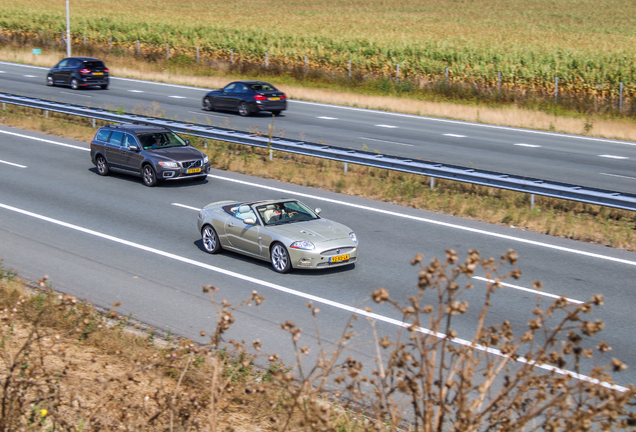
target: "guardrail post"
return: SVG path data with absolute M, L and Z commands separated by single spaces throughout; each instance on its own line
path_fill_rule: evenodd
M 109 50 L 112 49 L 112 36 L 109 36 Z
M 231 49 L 230 52 L 230 61 L 233 65 L 233 49 Z
M 86 47 L 86 36 L 84 33 L 83 38 L 83 46 Z
M 399 82 L 400 78 L 400 65 L 401 64 L 397 63 L 396 70 L 396 82 L 400 83 Z
M 203 140 L 203 147 L 206 148 L 207 148 L 207 140 L 205 137 Z
M 96 121 L 94 117 L 92 120 L 92 127 L 95 128 L 96 126 Z
M 49 111 L 47 110 L 45 110 L 45 118 L 48 118 L 49 116 Z
M 166 43 L 166 58 L 170 58 L 170 56 L 169 43 Z
M 265 52 L 265 68 L 268 68 L 268 52 Z
M 139 40 L 135 41 L 137 42 L 137 48 L 136 52 L 139 56 L 140 52 L 140 42 Z
M 6 110 L 5 103 L 4 101 L 2 104 L 2 109 L 3 111 Z
M 622 111 L 623 101 L 623 82 L 620 82 L 619 95 L 619 113 L 623 112 Z
M 307 55 L 305 55 L 304 58 L 304 73 L 307 73 L 308 66 Z
M 430 177 L 430 190 L 433 191 L 434 189 L 435 182 L 435 178 L 434 177 Z
M 199 45 L 197 45 L 196 48 L 196 62 L 199 63 Z
M 346 162 L 344 162 L 344 174 L 347 174 L 348 168 L 348 163 Z
M 533 210 L 535 202 L 535 195 L 533 194 L 531 194 L 531 210 Z

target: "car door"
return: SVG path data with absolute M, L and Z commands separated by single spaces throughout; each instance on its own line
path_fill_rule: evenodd
M 231 108 L 231 102 L 236 84 L 237 83 L 232 83 L 223 88 L 218 97 L 217 97 L 215 101 L 215 107 L 217 108 L 226 109 Z
M 63 68 L 62 75 L 62 84 L 66 85 L 70 85 L 74 72 L 79 69 L 82 63 L 80 60 L 74 59 L 69 59 L 67 65 Z
M 238 111 L 239 103 L 244 102 L 248 95 L 249 90 L 247 86 L 241 83 L 237 83 L 233 90 L 232 96 L 232 102 L 231 109 Z
M 245 224 L 243 220 L 237 217 L 230 217 L 225 222 L 225 231 L 226 237 L 231 246 L 248 253 L 255 255 L 260 255 L 259 251 L 260 249 L 260 231 L 262 227 L 259 225 Z
M 125 169 L 125 151 L 122 146 L 123 136 L 124 138 L 124 133 L 120 131 L 113 131 L 110 137 L 109 141 L 105 146 L 105 152 L 107 161 L 109 165 L 114 168 L 121 169 Z
M 63 84 L 64 82 L 64 70 L 67 66 L 69 61 L 69 59 L 64 59 L 61 61 L 52 69 L 51 74 L 53 78 L 55 84 Z
M 126 133 L 123 139 L 122 144 L 122 160 L 123 168 L 129 171 L 141 172 L 141 164 L 144 158 L 141 152 L 142 148 L 140 144 L 134 136 L 128 133 Z M 131 146 L 136 147 L 137 150 L 133 150 L 130 148 Z

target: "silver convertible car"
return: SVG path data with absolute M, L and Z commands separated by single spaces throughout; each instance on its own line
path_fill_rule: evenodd
M 222 201 L 209 204 L 200 211 L 198 217 L 198 229 L 201 234 L 204 249 L 210 254 L 219 253 L 223 248 L 271 262 L 274 270 L 280 273 L 287 273 L 293 268 L 320 269 L 352 264 L 357 260 L 358 245 L 355 233 L 346 226 L 320 217 L 320 209 L 313 210 L 296 199 L 283 199 L 242 203 L 234 201 Z

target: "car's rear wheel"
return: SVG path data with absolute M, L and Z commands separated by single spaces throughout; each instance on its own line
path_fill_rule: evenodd
M 247 103 L 245 102 L 241 102 L 238 107 L 239 114 L 242 116 L 249 116 L 250 114 L 250 109 Z
M 291 260 L 289 254 L 285 246 L 280 243 L 275 243 L 271 248 L 270 257 L 271 263 L 275 271 L 279 273 L 287 273 L 292 269 Z
M 49 86 L 54 86 L 54 81 L 52 76 L 47 76 L 46 85 Z
M 79 88 L 79 83 L 77 79 L 73 78 L 71 81 L 71 89 L 76 90 Z
M 98 174 L 102 176 L 108 175 L 110 171 L 106 160 L 102 155 L 98 155 L 96 158 L 96 165 Z
M 215 109 L 214 104 L 211 98 L 207 97 L 205 97 L 203 101 L 203 105 L 205 110 L 210 111 L 214 111 Z
M 279 116 L 281 114 L 281 110 L 273 110 L 272 113 L 275 116 Z
M 213 227 L 209 225 L 205 225 L 203 228 L 201 233 L 202 237 L 203 246 L 206 252 L 213 254 L 217 253 L 221 251 L 221 247 L 219 239 L 217 234 Z
M 151 165 L 147 164 L 143 166 L 142 171 L 142 175 L 143 181 L 146 186 L 151 187 L 155 186 L 157 184 L 157 180 L 156 176 L 155 171 Z

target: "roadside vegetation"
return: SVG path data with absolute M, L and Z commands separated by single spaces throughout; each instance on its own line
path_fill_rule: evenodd
M 0 267 L 0 431 L 370 431 L 535 431 L 633 430 L 636 425 L 636 387 L 614 385 L 611 377 L 627 368 L 619 359 L 610 357 L 611 347 L 599 338 L 604 325 L 591 314 L 604 303 L 601 295 L 581 304 L 570 304 L 565 298 L 529 305 L 527 325 L 516 328 L 509 322 L 494 323 L 487 313 L 503 288 L 501 281 L 520 277 L 516 253 L 510 250 L 498 259 L 481 257 L 477 251 L 469 251 L 464 260 L 450 249 L 443 260 L 432 259 L 427 265 L 419 254 L 410 263 L 419 268 L 418 281 L 412 295 L 404 299 L 393 298 L 387 289 L 378 287 L 368 294 L 367 305 L 390 303 L 408 324 L 396 337 L 379 333 L 371 307 L 358 310 L 344 326 L 339 340 L 322 340 L 317 322 L 321 306 L 307 303 L 307 312 L 316 324 L 317 347 L 312 349 L 303 342 L 308 331 L 281 317 L 281 338 L 287 336 L 297 363 L 288 366 L 258 341 L 225 341 L 224 335 L 236 322 L 234 313 L 239 307 L 261 305 L 266 299 L 255 291 L 237 306 L 220 299 L 222 294 L 215 286 L 203 286 L 217 315 L 216 327 L 201 330 L 201 337 L 209 337 L 209 343 L 199 344 L 176 335 L 162 334 L 118 313 L 119 302 L 106 312 L 66 294 L 58 294 L 46 276 L 32 285 L 24 284 L 13 270 Z M 358 326 L 371 326 L 376 357 L 367 365 L 347 353 L 357 343 Z M 465 299 L 472 288 L 471 277 L 477 271 L 491 281 L 479 294 L 482 304 L 469 304 Z M 475 319 L 474 334 L 463 340 L 454 329 L 457 320 Z
M 636 213 L 627 211 L 546 197 L 536 196 L 534 208 L 530 206 L 530 195 L 521 193 L 451 181 L 435 179 L 434 188 L 430 189 L 430 178 L 416 175 L 349 164 L 345 174 L 343 163 L 275 151 L 270 162 L 268 150 L 228 143 L 190 137 L 192 144 L 208 155 L 213 168 L 230 171 L 382 201 L 536 232 L 624 249 L 636 251 Z M 18 107 L 7 104 L 4 111 L 0 111 L 0 124 L 36 131 L 87 142 L 93 139 L 96 130 L 89 119 L 51 113 L 47 116 L 39 110 Z M 162 117 L 162 113 L 158 104 L 140 105 L 135 108 L 134 113 Z M 259 135 L 267 135 L 268 131 L 254 129 L 249 132 Z M 274 130 L 275 136 L 284 136 L 284 130 Z M 118 107 L 105 107 L 117 111 Z

